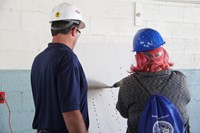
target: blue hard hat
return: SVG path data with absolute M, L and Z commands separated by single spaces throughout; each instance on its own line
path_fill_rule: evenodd
M 133 42 L 133 51 L 140 52 L 152 50 L 159 47 L 165 43 L 165 42 L 158 31 L 155 30 L 150 28 L 143 28 L 145 29 L 140 29 L 136 34 L 134 37 Z

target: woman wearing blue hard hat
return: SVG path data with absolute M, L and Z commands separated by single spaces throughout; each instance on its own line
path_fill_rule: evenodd
M 134 37 L 133 42 L 133 52 L 136 52 L 135 59 L 136 57 L 136 65 L 132 65 L 130 69 L 130 75 L 121 80 L 120 84 L 120 88 L 118 96 L 118 99 L 116 107 L 120 113 L 122 117 L 127 118 L 128 122 L 127 123 L 128 127 L 127 129 L 127 133 L 138 133 L 138 122 L 144 107 L 150 96 L 149 93 L 152 95 L 155 94 L 163 93 L 159 94 L 162 95 L 169 99 L 177 108 L 181 114 L 182 120 L 185 125 L 185 133 L 189 133 L 189 126 L 188 122 L 189 118 L 186 107 L 190 100 L 190 92 L 189 92 L 185 75 L 179 71 L 170 69 L 173 64 L 168 61 L 169 57 L 167 52 L 162 46 L 165 42 L 158 31 L 150 28 L 145 28 L 139 30 Z

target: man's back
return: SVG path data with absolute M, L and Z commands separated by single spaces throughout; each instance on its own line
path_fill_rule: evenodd
M 62 131 L 67 133 L 65 123 L 63 118 L 62 113 L 73 110 L 81 110 L 84 119 L 88 128 L 89 123 L 87 111 L 87 106 L 82 106 L 87 103 L 87 84 L 84 73 L 80 64 L 76 56 L 70 48 L 63 44 L 56 44 L 50 43 L 48 47 L 41 53 L 36 57 L 32 66 L 31 77 L 31 81 L 34 100 L 35 105 L 36 109 L 35 117 L 33 123 L 33 129 L 46 129 L 51 132 Z

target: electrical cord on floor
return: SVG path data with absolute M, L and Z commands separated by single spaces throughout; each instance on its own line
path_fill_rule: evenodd
M 11 113 L 10 108 L 7 101 L 5 97 L 3 97 L 4 100 L 8 109 L 9 116 L 8 121 L 10 132 L 13 133 L 11 126 Z

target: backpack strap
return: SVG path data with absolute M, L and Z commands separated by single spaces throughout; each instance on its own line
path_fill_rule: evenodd
M 148 91 L 147 87 L 145 87 L 142 83 L 135 75 L 134 73 L 133 75 L 135 78 L 140 84 L 144 89 L 144 90 L 150 94 L 151 96 L 152 94 Z M 163 87 L 161 89 L 159 93 L 160 94 L 161 94 L 168 82 L 171 78 L 172 76 L 172 71 L 168 79 L 167 80 L 167 81 Z
M 147 89 L 141 82 L 135 75 L 134 73 L 133 75 L 135 78 L 140 84 L 144 89 L 144 90 L 150 94 L 151 95 L 152 95 Z
M 184 126 L 185 128 L 185 132 L 183 133 L 192 133 L 190 131 L 189 118 L 188 119 Z

